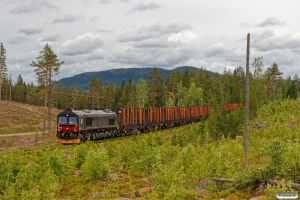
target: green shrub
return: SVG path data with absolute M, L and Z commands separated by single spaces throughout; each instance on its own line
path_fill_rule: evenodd
M 82 167 L 81 166 L 84 162 L 86 158 L 87 152 L 89 151 L 89 147 L 88 143 L 83 143 L 85 144 L 80 144 L 77 146 L 75 148 L 73 152 L 75 153 L 76 167 L 78 168 Z
M 95 149 L 96 150 L 90 150 L 86 156 L 86 159 L 84 163 L 82 164 L 81 169 L 82 174 L 85 175 L 86 179 L 89 180 L 94 180 L 101 179 L 107 177 L 110 172 L 110 168 L 108 160 L 109 160 L 109 158 L 105 150 L 103 149 L 99 150 Z
M 7 190 L 5 197 L 8 199 L 53 199 L 59 186 L 58 180 L 52 170 L 48 169 L 44 169 L 39 165 L 35 163 L 31 162 L 21 168 L 16 178 L 16 182 L 12 186 L 12 187 Z
M 296 190 L 292 189 L 292 185 L 291 182 L 289 182 L 286 184 L 284 179 L 282 179 L 282 181 L 277 185 L 273 185 L 267 184 L 267 186 L 265 190 L 265 191 L 267 195 L 269 200 L 277 200 L 276 194 L 280 193 L 281 192 L 293 192 Z

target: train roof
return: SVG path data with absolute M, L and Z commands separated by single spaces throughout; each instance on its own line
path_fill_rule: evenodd
M 105 116 L 111 116 L 116 114 L 110 110 L 99 110 L 101 109 L 93 110 L 78 110 L 66 109 L 66 110 L 58 114 L 58 116 L 67 116 L 65 115 L 77 117 L 89 116 L 93 117 L 94 116 L 100 116 L 98 115 Z
M 78 116 L 75 112 L 74 113 L 72 109 L 66 109 L 66 110 L 58 114 L 58 116 L 67 116 L 65 115 L 73 117 L 78 117 Z

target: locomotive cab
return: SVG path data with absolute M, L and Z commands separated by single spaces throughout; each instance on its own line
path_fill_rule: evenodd
M 57 132 L 56 137 L 57 137 L 56 141 L 60 143 L 78 143 L 80 142 L 79 133 L 79 116 L 70 109 L 66 109 L 65 111 L 60 113 L 57 117 Z

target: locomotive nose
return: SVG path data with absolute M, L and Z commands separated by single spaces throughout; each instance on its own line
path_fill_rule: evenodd
M 66 139 L 70 139 L 70 132 L 68 131 L 67 130 L 64 134 L 64 138 Z

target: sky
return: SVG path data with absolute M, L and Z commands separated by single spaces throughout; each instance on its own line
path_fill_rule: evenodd
M 36 76 L 34 72 L 34 67 L 30 66 L 48 42 L 59 60 L 66 62 L 60 67 L 60 72 L 54 79 L 69 77 L 86 72 L 101 71 L 119 68 L 156 67 L 171 69 L 181 66 L 193 66 L 199 68 L 203 67 L 210 71 L 222 73 L 225 68 L 233 71 L 237 67 L 246 67 L 246 36 L 250 32 L 250 68 L 255 58 L 263 56 L 264 70 L 275 62 L 284 76 L 299 74 L 300 60 L 300 0 L 162 0 L 20 0 L 0 0 L 1 13 L 0 22 L 0 40 L 6 50 L 8 74 L 11 74 L 14 82 L 20 74 L 26 83 L 36 83 Z

